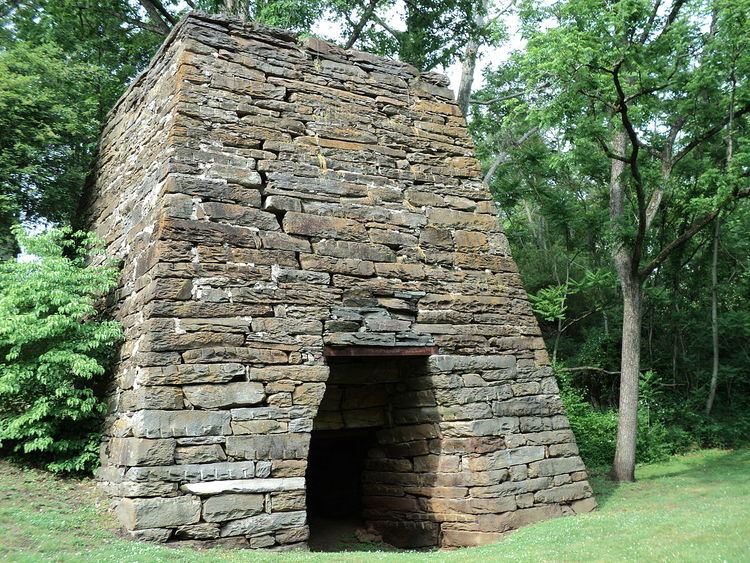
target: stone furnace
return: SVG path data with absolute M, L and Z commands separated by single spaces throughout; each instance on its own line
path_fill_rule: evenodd
M 543 342 L 472 149 L 464 121 L 443 76 L 419 73 L 408 65 L 272 29 L 220 17 L 191 14 L 178 25 L 149 66 L 113 109 L 104 128 L 88 211 L 90 223 L 124 265 L 113 308 L 126 333 L 114 375 L 99 480 L 114 500 L 119 521 L 134 537 L 152 540 L 197 540 L 249 547 L 304 547 L 318 518 L 357 518 L 392 544 L 409 547 L 474 545 L 496 540 L 509 530 L 537 520 L 592 510 L 596 506 L 548 361 Z

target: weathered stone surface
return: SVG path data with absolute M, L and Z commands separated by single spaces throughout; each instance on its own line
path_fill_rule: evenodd
M 198 540 L 210 540 L 218 538 L 220 528 L 218 524 L 202 523 L 183 526 L 178 527 L 175 531 L 175 538 L 179 539 Z
M 335 239 L 361 242 L 367 240 L 367 234 L 363 225 L 359 222 L 347 219 L 292 212 L 288 212 L 284 217 L 283 226 L 285 232 L 296 235 L 301 235 L 322 238 L 335 238 Z
M 543 503 L 562 503 L 569 502 L 585 498 L 591 496 L 592 492 L 590 486 L 585 482 L 576 482 L 536 492 L 534 496 L 535 501 Z
M 165 410 L 178 409 L 182 409 L 184 405 L 182 390 L 178 387 L 143 387 L 136 389 L 130 389 L 123 391 L 120 400 L 120 409 L 126 411 L 131 411 L 147 409 Z
M 205 444 L 207 445 L 184 446 L 177 446 L 174 453 L 174 459 L 177 464 L 184 464 L 207 463 L 223 461 L 227 459 L 223 449 L 220 444 Z
M 285 512 L 273 514 L 265 514 L 229 522 L 221 527 L 221 537 L 239 535 L 254 535 L 281 530 L 286 528 L 303 526 L 306 522 L 306 514 L 303 510 L 294 512 Z
M 109 461 L 116 465 L 128 466 L 145 465 L 167 465 L 175 461 L 175 440 L 171 439 L 116 438 L 112 438 L 109 445 Z
M 256 472 L 256 464 L 252 461 L 227 462 L 198 464 L 188 464 L 146 467 L 131 467 L 126 474 L 126 478 L 137 481 L 155 480 L 181 482 L 192 482 L 208 480 L 233 480 L 253 477 Z
M 163 498 L 134 499 L 128 498 L 124 499 L 117 505 L 116 512 L 119 519 L 126 529 L 133 530 L 152 528 L 164 528 L 196 523 L 200 520 L 201 502 L 198 498 L 190 496 L 179 496 L 181 497 Z
M 579 457 L 560 458 L 551 458 L 534 463 L 529 465 L 529 473 L 533 476 L 548 476 L 579 471 L 585 469 L 584 465 Z
M 201 383 L 227 382 L 245 373 L 245 367 L 238 363 L 204 364 L 192 363 L 190 364 L 180 364 L 162 367 L 152 367 L 140 368 L 135 375 L 135 383 L 142 385 L 183 385 Z M 185 354 L 192 352 L 188 350 Z
M 221 522 L 252 516 L 262 512 L 264 505 L 264 496 L 260 494 L 222 494 L 207 498 L 203 504 L 203 519 L 208 522 Z
M 183 388 L 187 402 L 195 407 L 206 408 L 229 407 L 252 405 L 260 403 L 265 397 L 264 389 L 262 384 L 253 382 L 237 382 L 212 385 L 205 385 L 187 386 Z
M 304 459 L 307 455 L 309 444 L 309 436 L 291 433 L 260 436 L 227 436 L 226 453 L 240 459 Z
M 186 411 L 139 411 L 132 416 L 131 424 L 133 435 L 137 437 L 158 438 L 189 436 L 224 435 L 230 434 L 230 414 L 226 412 Z

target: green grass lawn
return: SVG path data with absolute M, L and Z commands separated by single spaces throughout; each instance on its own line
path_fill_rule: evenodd
M 668 462 L 640 467 L 634 484 L 616 485 L 601 478 L 591 480 L 601 508 L 595 513 L 543 522 L 517 531 L 500 543 L 478 548 L 426 553 L 360 552 L 328 554 L 298 552 L 282 554 L 246 551 L 212 550 L 200 551 L 134 542 L 116 537 L 112 519 L 95 493 L 91 481 L 57 479 L 39 471 L 21 469 L 0 461 L 0 558 L 16 561 L 270 561 L 401 561 L 631 561 L 673 560 L 678 561 L 750 561 L 750 449 L 731 451 L 708 450 L 674 459 Z

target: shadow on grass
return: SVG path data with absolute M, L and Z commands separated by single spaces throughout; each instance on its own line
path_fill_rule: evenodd
M 750 449 L 741 449 L 737 450 L 716 450 L 706 460 L 705 453 L 700 457 L 691 458 L 690 454 L 668 460 L 662 463 L 643 466 L 636 469 L 636 483 L 652 484 L 662 480 L 678 478 L 692 481 L 698 484 L 711 484 L 719 481 L 724 482 L 736 481 L 745 483 L 750 473 Z M 605 507 L 620 488 L 629 485 L 613 481 L 605 469 L 593 471 L 590 481 L 600 508 Z

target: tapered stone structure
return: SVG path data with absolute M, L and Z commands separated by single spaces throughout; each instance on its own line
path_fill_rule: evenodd
M 123 322 L 126 336 L 113 378 L 99 477 L 124 527 L 135 537 L 160 541 L 194 540 L 257 548 L 305 547 L 314 517 L 358 517 L 396 546 L 470 546 L 499 539 L 505 532 L 537 520 L 592 510 L 595 504 L 542 340 L 461 116 L 443 76 L 419 73 L 408 65 L 275 30 L 219 17 L 191 14 L 178 25 L 151 64 L 116 105 L 106 123 L 88 205 L 89 223 L 123 264 L 121 283 L 111 304 L 114 316 Z

